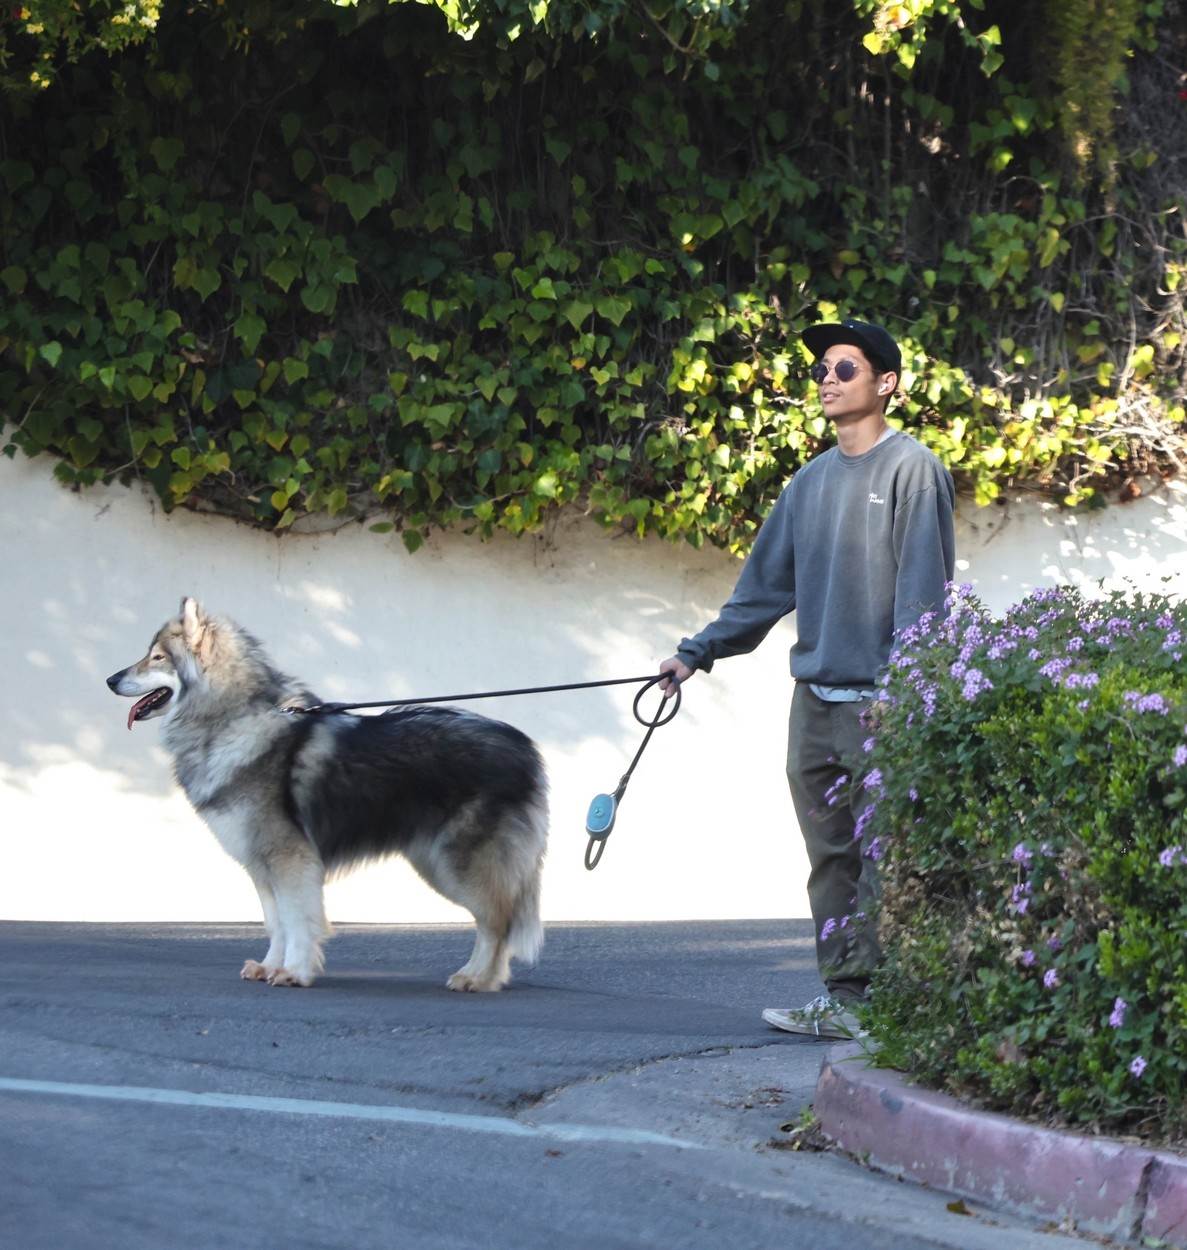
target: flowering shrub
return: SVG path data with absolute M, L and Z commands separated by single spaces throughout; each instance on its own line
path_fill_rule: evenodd
M 1090 600 L 1071 588 L 1040 590 L 996 620 L 964 587 L 952 591 L 948 619 L 926 618 L 899 639 L 874 710 L 874 738 L 864 756 L 866 854 L 882 859 L 884 896 L 878 920 L 886 958 L 875 980 L 869 1018 L 883 1062 L 912 1072 L 926 1082 L 1011 1112 L 1174 1139 L 1187 1129 L 1187 649 L 1187 608 L 1162 596 L 1114 594 Z

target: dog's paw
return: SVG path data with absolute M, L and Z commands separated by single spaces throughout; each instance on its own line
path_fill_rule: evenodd
M 247 959 L 242 968 L 240 974 L 241 979 L 259 981 L 268 980 L 270 971 L 264 965 L 253 959 Z
M 447 980 L 446 986 L 450 991 L 465 992 L 496 992 L 502 989 L 506 982 L 499 981 L 485 980 L 459 970 Z
M 282 967 L 273 970 L 267 977 L 268 983 L 273 986 L 296 987 L 307 987 L 312 985 L 314 978 L 310 975 L 304 976 Z

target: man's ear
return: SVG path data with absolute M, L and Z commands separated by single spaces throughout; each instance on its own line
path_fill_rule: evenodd
M 898 381 L 898 375 L 892 371 L 883 374 L 878 386 L 878 394 L 892 394 L 897 387 Z

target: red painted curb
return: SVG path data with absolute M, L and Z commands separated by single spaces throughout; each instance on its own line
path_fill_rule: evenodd
M 1074 1220 L 1078 1228 L 1122 1239 L 1143 1237 L 1162 1238 L 1168 1246 L 1187 1248 L 1187 1159 L 1170 1153 L 1028 1124 L 997 1113 L 976 1111 L 946 1095 L 914 1086 L 900 1073 L 868 1066 L 859 1044 L 832 1047 L 823 1061 L 813 1106 L 823 1132 L 844 1149 L 893 1174 L 1031 1215 Z

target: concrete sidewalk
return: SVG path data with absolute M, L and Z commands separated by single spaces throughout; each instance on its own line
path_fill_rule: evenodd
M 1131 1243 L 1187 1247 L 1187 1157 L 1116 1140 L 1049 1129 L 994 1113 L 974 1110 L 951 1097 L 912 1085 L 901 1073 L 870 1066 L 860 1044 L 848 1043 L 831 1048 L 823 1061 L 813 1104 L 822 1130 L 834 1143 L 867 1163 L 892 1174 L 1032 1216 L 1047 1216 L 1061 1225 Z

